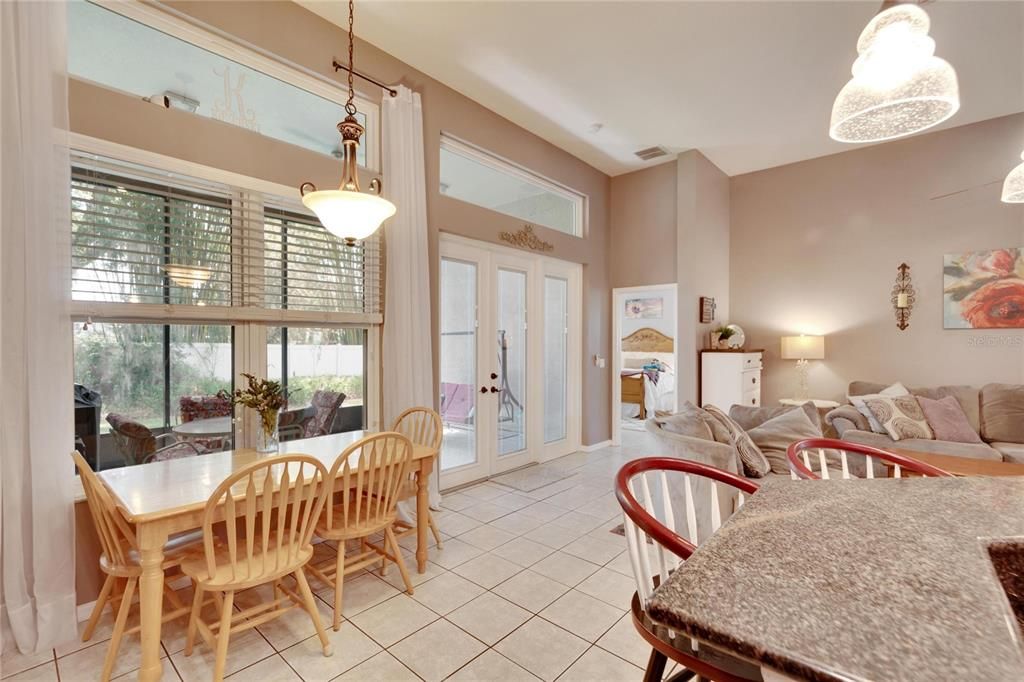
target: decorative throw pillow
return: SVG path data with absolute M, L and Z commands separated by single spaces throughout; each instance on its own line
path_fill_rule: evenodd
M 869 409 L 891 438 L 896 441 L 910 438 L 933 439 L 934 435 L 916 398 L 911 395 L 888 397 L 879 395 L 867 397 L 865 401 Z
M 929 426 L 932 430 L 936 440 L 967 443 L 983 443 L 981 439 L 971 426 L 966 414 L 957 399 L 952 396 L 947 396 L 938 400 L 917 396 L 917 400 Z
M 910 395 L 909 391 L 901 382 L 897 382 L 883 390 L 877 394 L 873 394 L 856 396 L 848 396 L 848 400 L 853 404 L 856 409 L 867 418 L 873 432 L 886 435 L 887 431 L 875 416 L 867 405 L 867 400 L 871 398 L 880 397 L 893 397 Z
M 822 434 L 819 421 L 811 421 L 805 410 L 795 408 L 772 418 L 747 433 L 767 459 L 772 473 L 789 474 L 789 469 L 786 452 L 790 444 L 809 438 L 820 438 Z
M 706 412 L 688 401 L 683 404 L 678 413 L 662 417 L 656 417 L 656 422 L 667 432 L 704 440 L 714 440 L 712 429 L 708 421 L 714 421 Z
M 745 475 L 754 478 L 764 477 L 770 470 L 770 465 L 767 459 L 747 433 L 728 415 L 718 408 L 710 404 L 704 406 L 704 410 L 719 422 L 730 433 L 732 445 L 736 448 Z

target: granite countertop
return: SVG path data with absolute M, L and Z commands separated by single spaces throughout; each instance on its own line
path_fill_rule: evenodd
M 1024 680 L 1024 654 L 1020 629 L 989 555 L 989 545 L 999 545 L 997 560 L 1012 576 L 1003 579 L 1019 588 L 1024 570 L 1024 477 L 978 478 L 769 481 L 654 593 L 648 612 L 658 622 L 784 674 L 811 680 Z

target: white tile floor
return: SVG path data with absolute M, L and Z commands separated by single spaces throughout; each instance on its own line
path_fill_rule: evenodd
M 608 531 L 622 521 L 612 490 L 614 472 L 627 460 L 657 451 L 648 434 L 626 431 L 623 447 L 570 455 L 540 466 L 571 473 L 570 477 L 526 493 L 490 481 L 446 496 L 443 509 L 435 515 L 444 536 L 444 550 L 431 547 L 427 574 L 414 573 L 414 537 L 402 540 L 416 587 L 414 596 L 404 595 L 399 572 L 391 566 L 385 577 L 365 572 L 346 580 L 342 628 L 330 634 L 335 655 L 324 658 L 309 618 L 300 610 L 232 639 L 228 659 L 229 679 L 250 681 L 403 680 L 541 680 L 640 681 L 650 650 L 636 633 L 627 612 L 634 587 L 623 538 Z M 111 627 L 108 613 L 90 644 L 73 643 L 41 656 L 4 655 L 0 666 L 4 680 L 82 682 L 97 679 Z M 164 681 L 208 681 L 212 670 L 212 652 L 201 643 L 190 658 L 183 655 L 183 625 L 164 625 Z M 138 636 L 129 636 L 123 642 L 115 675 L 134 680 L 139 660 Z M 328 629 L 333 591 L 311 578 Z M 330 560 L 333 548 L 318 545 L 318 561 Z M 261 598 L 255 591 L 236 597 L 238 603 Z

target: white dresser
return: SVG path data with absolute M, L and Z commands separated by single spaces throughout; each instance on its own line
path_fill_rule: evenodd
M 750 406 L 760 406 L 761 402 L 762 349 L 743 351 L 730 351 L 702 350 L 700 362 L 701 376 L 700 385 L 701 389 L 700 398 L 701 405 L 712 404 L 727 412 L 732 405 L 739 404 Z

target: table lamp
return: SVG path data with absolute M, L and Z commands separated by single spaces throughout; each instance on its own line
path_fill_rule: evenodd
M 789 360 L 797 360 L 797 370 L 799 378 L 799 384 L 797 398 L 802 400 L 808 398 L 808 361 L 812 359 L 824 359 L 825 353 L 824 336 L 813 336 L 801 335 L 799 336 L 786 336 L 781 338 L 781 358 Z

